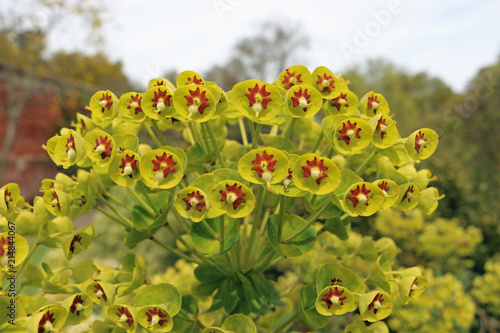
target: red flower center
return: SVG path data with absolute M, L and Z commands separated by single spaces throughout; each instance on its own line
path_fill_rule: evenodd
M 148 319 L 146 319 L 150 322 L 152 326 L 157 324 L 161 326 L 169 320 L 163 318 L 167 318 L 167 314 L 163 313 L 161 310 L 154 307 L 154 309 L 151 309 L 146 312 Z
M 255 166 L 250 169 L 256 172 L 260 178 L 263 178 L 263 175 L 267 177 L 266 173 L 274 172 L 275 171 L 274 167 L 277 162 L 277 160 L 273 160 L 274 155 L 268 155 L 264 149 L 262 155 L 258 154 L 257 152 L 255 160 L 251 161 Z
M 356 189 L 352 190 L 351 189 L 351 194 L 348 198 L 352 203 L 355 209 L 359 202 L 360 203 L 365 204 L 367 207 L 369 204 L 368 200 L 372 197 L 370 193 L 372 191 L 367 189 L 366 188 L 365 183 L 361 186 L 357 185 Z
M 141 96 L 138 94 L 134 95 L 136 96 L 131 95 L 130 100 L 127 101 L 128 104 L 127 109 L 129 109 L 133 108 L 135 112 L 135 116 L 136 115 L 142 112 L 143 112 L 141 105 L 142 96 Z M 153 106 L 156 107 L 156 105 Z
M 194 206 L 200 213 L 206 205 L 204 197 L 201 195 L 199 191 L 194 192 L 194 191 L 188 194 L 187 193 L 187 198 L 183 198 L 182 200 L 186 203 L 186 211 L 188 211 Z
M 267 92 L 265 88 L 265 84 L 261 87 L 257 84 L 252 88 L 248 88 L 249 93 L 244 95 L 249 99 L 249 105 L 257 115 L 263 109 L 267 109 L 267 105 L 272 99 L 268 97 L 272 92 Z
M 125 154 L 125 158 L 121 158 L 122 163 L 118 167 L 122 169 L 122 171 L 121 175 L 127 175 L 131 178 L 133 178 L 132 171 L 133 170 L 138 173 L 137 161 L 134 155 L 129 156 Z
M 154 97 L 150 100 L 153 102 L 152 106 L 157 110 L 158 114 L 161 114 L 162 110 L 163 112 L 167 106 L 171 106 L 171 99 L 172 95 L 167 94 L 169 90 L 162 91 L 159 87 L 158 91 L 154 91 Z
M 191 115 L 197 112 L 198 112 L 203 115 L 205 108 L 209 107 L 209 103 L 206 103 L 210 100 L 206 96 L 206 91 L 201 91 L 200 87 L 199 87 L 195 90 L 189 90 L 189 95 L 185 95 L 184 98 L 185 96 L 187 102 L 186 104 L 189 108 L 189 114 Z
M 105 292 L 100 284 L 95 284 L 94 289 L 95 287 L 95 291 L 94 291 L 98 299 L 100 299 L 101 297 L 105 300 L 103 301 L 107 301 L 107 294 L 106 296 Z
M 376 128 L 376 132 L 380 132 L 381 139 L 384 139 L 384 137 L 387 133 L 386 132 L 387 127 L 389 127 L 386 124 L 386 119 L 385 119 L 382 117 L 378 120 Z
M 329 76 L 325 73 L 322 78 L 320 75 L 317 75 L 318 79 L 316 83 L 321 87 L 322 87 L 321 91 L 322 93 L 326 92 L 331 93 L 334 88 L 335 90 L 334 81 L 330 79 L 332 79 L 332 76 Z
M 379 102 L 377 98 L 373 93 L 371 97 L 368 97 L 367 107 L 370 111 L 372 108 L 375 115 L 377 111 L 379 106 Z
M 49 311 L 47 311 L 42 317 L 39 322 L 38 327 L 38 333 L 48 332 L 52 332 L 53 331 L 53 327 L 52 323 L 55 321 L 54 314 Z
M 74 253 L 75 249 L 75 246 L 77 242 L 81 244 L 81 239 L 83 238 L 79 235 L 75 235 L 72 240 L 70 244 L 70 248 L 69 249 L 71 253 Z
M 316 156 L 314 159 L 310 161 L 306 161 L 307 166 L 302 166 L 303 172 L 303 177 L 306 178 L 310 177 L 314 179 L 318 185 L 320 185 L 322 180 L 329 176 L 324 172 L 328 170 L 328 167 L 324 166 L 324 159 L 321 159 L 319 162 Z
M 331 105 L 336 108 L 339 113 L 341 111 L 339 110 L 343 107 L 341 106 L 349 107 L 347 96 L 347 94 L 345 94 L 341 93 L 338 97 L 332 99 Z
M 308 111 L 307 110 L 307 107 L 310 106 L 311 102 L 310 97 L 312 96 L 307 93 L 307 89 L 303 89 L 305 90 L 303 92 L 301 87 L 298 91 L 294 92 L 294 96 L 291 97 L 292 103 L 293 108 L 300 106 L 302 107 L 304 112 Z
M 332 288 L 329 288 L 329 292 L 323 295 L 327 297 L 320 299 L 323 301 L 327 303 L 327 306 L 329 310 L 334 304 L 337 305 L 344 305 L 343 301 L 348 297 L 344 296 L 340 296 L 343 294 L 344 290 L 340 291 L 336 286 L 333 291 Z
M 73 300 L 72 304 L 70 307 L 70 311 L 73 313 L 75 313 L 76 311 L 76 315 L 79 316 L 80 312 L 82 309 L 83 301 L 81 297 L 81 295 L 77 295 Z
M 156 156 L 156 160 L 152 160 L 153 166 L 154 164 L 153 171 L 154 172 L 161 172 L 162 177 L 160 178 L 165 178 L 171 173 L 176 171 L 174 167 L 173 167 L 178 162 L 174 162 L 172 158 L 173 155 L 169 155 L 167 158 L 167 152 L 165 152 L 160 156 Z
M 123 307 L 122 307 L 120 308 L 119 308 L 117 313 L 115 314 L 120 317 L 120 322 L 126 322 L 130 328 L 133 323 L 134 322 L 132 316 L 127 308 Z
M 99 102 L 99 106 L 101 107 L 101 112 L 103 113 L 105 112 L 105 108 L 109 110 L 110 110 L 113 104 L 112 100 L 112 96 L 107 93 L 105 93 L 101 98 Z
M 246 193 L 242 192 L 242 186 L 237 187 L 237 183 L 235 183 L 231 186 L 227 182 L 225 186 L 227 191 L 221 190 L 218 192 L 222 195 L 220 201 L 223 202 L 225 201 L 229 203 L 232 203 L 234 211 L 238 208 L 240 204 L 244 203 L 247 201 L 242 197 L 246 196 Z
M 289 89 L 290 88 L 296 84 L 304 82 L 301 79 L 301 74 L 296 75 L 296 72 L 291 72 L 287 69 L 286 68 L 286 73 L 283 78 L 283 81 L 281 82 L 284 86 L 285 89 Z
M 369 303 L 368 309 L 371 310 L 373 309 L 374 314 L 376 314 L 378 310 L 382 307 L 382 302 L 383 304 L 384 300 L 382 297 L 383 296 L 381 293 L 377 293 L 377 294 L 370 304 Z
M 103 136 L 105 137 L 100 136 L 99 139 L 96 139 L 96 146 L 94 147 L 94 151 L 101 155 L 101 159 L 104 159 L 108 157 L 111 157 L 112 151 L 111 142 L 112 144 L 111 138 L 107 137 L 109 136 Z
M 427 139 L 424 139 L 424 132 L 423 134 L 420 130 L 417 135 L 415 137 L 415 145 L 414 147 L 418 155 L 420 152 L 421 147 L 426 148 L 428 147 L 426 145 L 428 141 Z
M 359 133 L 361 130 L 361 128 L 358 128 L 356 122 L 352 123 L 348 119 L 347 123 L 342 123 L 343 126 L 341 130 L 338 132 L 342 134 L 338 137 L 338 141 L 342 140 L 348 145 L 350 144 L 351 138 L 355 137 L 355 138 L 359 139 L 361 138 Z

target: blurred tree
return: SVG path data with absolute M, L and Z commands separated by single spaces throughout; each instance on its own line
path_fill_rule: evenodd
M 3 175 L 14 140 L 18 122 L 28 101 L 43 84 L 43 89 L 47 89 L 47 79 L 50 79 L 50 89 L 60 89 L 56 93 L 65 97 L 59 99 L 71 107 L 75 105 L 69 101 L 81 100 L 81 91 L 83 86 L 88 87 L 83 91 L 95 90 L 95 87 L 104 87 L 124 92 L 130 85 L 122 71 L 120 63 L 110 63 L 100 52 L 93 56 L 88 56 L 78 53 L 61 53 L 51 56 L 46 47 L 48 39 L 54 38 L 55 29 L 66 20 L 83 20 L 82 29 L 88 29 L 88 50 L 97 49 L 102 41 L 100 30 L 106 10 L 98 0 L 48 0 L 16 1 L 10 0 L 2 3 L 0 10 L 0 78 L 5 97 L 0 104 L 0 113 L 4 113 L 4 137 L 0 138 L 2 145 L 0 152 L 0 184 L 2 181 Z M 77 88 L 76 92 L 71 92 L 71 88 Z M 57 79 L 51 78 L 54 73 Z
M 350 89 L 360 98 L 370 91 L 370 87 L 377 87 L 377 91 L 386 97 L 390 107 L 403 121 L 396 120 L 402 136 L 408 135 L 422 126 L 433 128 L 443 128 L 443 113 L 457 97 L 443 81 L 424 72 L 413 74 L 404 69 L 398 67 L 386 60 L 380 59 L 372 59 L 361 65 L 347 70 L 342 75 L 350 81 Z
M 299 31 L 297 25 L 272 22 L 267 22 L 257 29 L 255 35 L 251 37 L 246 37 L 237 42 L 234 48 L 232 55 L 226 63 L 222 65 L 216 65 L 212 69 L 208 70 L 204 76 L 208 80 L 217 82 L 224 90 L 228 91 L 238 82 L 253 78 L 268 82 L 274 81 L 283 70 L 288 67 L 304 61 L 300 53 L 309 46 L 309 39 Z

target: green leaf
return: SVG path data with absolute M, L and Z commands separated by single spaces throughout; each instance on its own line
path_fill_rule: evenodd
M 350 219 L 345 219 L 343 220 L 338 217 L 334 217 L 334 218 L 327 219 L 324 225 L 325 230 L 339 237 L 339 239 L 344 240 L 348 240 L 349 238 L 349 233 L 351 229 L 351 224 Z
M 387 277 L 385 273 L 391 271 L 391 264 L 383 253 L 377 259 L 373 266 L 373 267 L 367 280 L 372 283 L 376 286 L 387 292 L 391 293 L 391 287 L 388 281 Z
M 248 317 L 242 314 L 235 314 L 228 317 L 224 322 L 221 327 L 223 330 L 241 333 L 257 333 L 257 329 L 255 325 L 252 320 Z
M 358 255 L 364 260 L 369 262 L 373 262 L 378 259 L 377 258 L 377 254 L 378 254 L 373 238 L 368 236 L 364 236 L 362 240 L 360 245 L 357 251 Z
M 306 325 L 314 329 L 319 329 L 325 327 L 329 322 L 331 318 L 330 316 L 325 316 L 319 313 L 318 312 L 315 307 L 315 303 L 317 296 L 316 291 L 316 287 L 311 284 L 307 284 L 302 287 L 301 292 L 301 308 L 300 308 L 302 316 L 301 321 Z
M 201 252 L 210 257 L 220 256 L 228 252 L 235 244 L 239 237 L 239 224 L 237 220 L 228 217 L 224 218 L 225 227 L 224 234 L 224 247 L 221 252 L 221 248 L 220 240 L 215 238 L 209 230 L 210 227 L 220 238 L 220 217 L 215 219 L 207 219 L 206 223 L 191 223 L 191 234 L 193 243 L 196 249 Z
M 139 290 L 134 298 L 133 303 L 134 307 L 140 307 L 149 306 L 160 305 L 166 309 L 170 315 L 174 315 L 178 313 L 181 307 L 181 294 L 174 285 L 166 283 L 161 283 L 159 284 L 149 285 Z
M 227 313 L 231 313 L 235 308 L 238 303 L 239 299 L 237 289 L 236 283 L 234 279 L 228 279 L 222 286 L 221 290 L 223 294 L 223 304 L 224 308 Z
M 270 302 L 280 302 L 281 298 L 280 292 L 274 283 L 273 283 L 260 274 L 253 274 L 249 277 L 252 282 L 255 289 L 261 296 Z
M 279 215 L 276 214 L 269 217 L 267 225 L 268 236 L 272 246 L 282 257 L 293 257 L 300 256 L 310 251 L 316 243 L 316 231 L 314 227 L 310 226 L 302 233 L 290 241 L 284 244 L 277 241 Z M 289 214 L 284 214 L 284 217 L 282 235 L 283 239 L 290 237 L 298 230 L 306 225 L 307 221 L 297 215 Z

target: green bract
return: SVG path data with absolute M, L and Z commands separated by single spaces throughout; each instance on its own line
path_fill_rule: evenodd
M 119 327 L 126 330 L 128 332 L 135 332 L 137 328 L 137 310 L 133 307 L 124 305 L 114 304 L 109 306 L 107 310 L 107 314 L 110 319 Z
M 321 94 L 323 98 L 328 98 L 331 96 L 341 88 L 341 85 L 339 81 L 334 75 L 331 70 L 323 66 L 319 66 L 313 71 L 312 75 L 312 79 L 313 85 Z
M 207 214 L 210 208 L 210 204 L 208 199 L 208 195 L 200 189 L 195 187 L 187 187 L 178 192 L 174 204 L 176 209 L 180 215 L 184 217 L 189 218 L 194 222 L 198 222 L 202 220 Z
M 84 139 L 84 144 L 86 153 L 88 157 L 92 160 L 93 164 L 97 166 L 102 168 L 106 168 L 111 162 L 114 158 L 116 154 L 117 148 L 113 137 L 104 131 L 96 129 L 87 133 Z
M 57 164 L 67 168 L 77 163 L 85 156 L 84 141 L 80 134 L 70 129 L 65 135 L 61 136 L 54 148 L 53 152 L 54 154 L 54 160 Z
M 285 98 L 285 102 L 289 113 L 292 117 L 297 118 L 310 118 L 314 116 L 321 108 L 323 100 L 320 92 L 311 86 L 307 85 L 295 85 L 287 91 Z
M 371 91 L 363 96 L 359 102 L 361 111 L 363 114 L 371 118 L 377 115 L 382 114 L 389 115 L 390 111 L 389 106 L 387 101 L 381 94 Z
M 162 120 L 177 114 L 173 104 L 173 92 L 171 92 L 167 86 L 155 86 L 148 89 L 144 94 L 141 100 L 141 107 L 144 113 L 150 118 L 156 120 Z
M 119 102 L 119 110 L 122 115 L 126 118 L 133 122 L 142 122 L 148 116 L 144 112 L 142 108 L 141 102 L 143 97 L 142 93 L 131 92 L 124 94 L 120 97 Z
M 277 82 L 279 86 L 285 89 L 289 89 L 295 85 L 299 84 L 310 85 L 312 84 L 313 80 L 312 76 L 309 70 L 305 66 L 301 65 L 295 65 L 284 70 L 279 76 Z
M 210 201 L 214 208 L 224 213 L 233 218 L 239 218 L 248 215 L 253 211 L 255 204 L 255 197 L 251 190 L 245 185 L 236 181 L 223 181 L 216 184 L 209 193 Z
M 343 204 L 348 214 L 352 216 L 370 216 L 377 212 L 383 205 L 385 198 L 383 191 L 377 186 L 371 183 L 365 182 L 353 184 L 344 194 Z
M 282 100 L 281 95 L 276 87 L 270 84 L 255 80 L 247 80 L 234 86 L 231 93 L 231 99 L 234 107 L 243 115 L 253 121 L 259 123 L 265 123 L 277 115 L 282 105 Z
M 317 195 L 321 195 L 329 193 L 335 190 L 340 183 L 340 172 L 336 164 L 331 160 L 327 158 L 323 158 L 319 155 L 310 153 L 300 156 L 295 163 L 292 174 L 294 183 L 299 189 L 313 193 Z
M 180 182 L 183 176 L 183 166 L 179 157 L 175 154 L 165 149 L 157 149 L 145 153 L 141 158 L 139 165 L 139 169 L 144 183 L 151 188 L 155 188 L 166 189 L 174 187 Z
M 390 315 L 393 305 L 392 299 L 389 293 L 379 291 L 374 291 L 360 296 L 359 309 L 362 319 L 366 321 L 373 322 L 383 319 Z
M 105 91 L 99 91 L 92 96 L 90 100 L 89 107 L 92 113 L 92 120 L 95 122 L 100 122 L 104 124 L 109 124 L 115 117 L 118 113 L 119 108 L 118 104 L 119 100 L 111 91 L 107 90 Z
M 325 101 L 322 107 L 326 115 L 336 116 L 337 115 L 341 115 L 348 116 L 352 114 L 357 110 L 358 104 L 358 99 L 356 95 L 352 92 L 346 89 L 334 91 Z
M 357 307 L 355 303 L 354 298 L 352 294 L 348 289 L 341 286 L 333 285 L 323 289 L 318 295 L 315 303 L 317 311 L 321 314 L 325 316 L 334 315 L 341 315 L 348 312 L 354 311 Z
M 334 130 L 332 140 L 337 151 L 343 155 L 349 155 L 363 153 L 365 148 L 369 146 L 372 141 L 372 130 L 369 124 L 365 121 L 358 118 L 347 118 L 339 122 Z
M 398 201 L 399 197 L 400 190 L 399 187 L 393 180 L 389 179 L 380 179 L 373 182 L 373 183 L 381 189 L 384 195 L 385 199 L 383 204 L 380 210 L 386 210 Z
M 407 139 L 405 145 L 408 152 L 411 158 L 418 162 L 421 160 L 429 158 L 433 154 L 437 147 L 438 143 L 438 136 L 436 132 L 432 130 L 427 128 L 423 128 L 412 133 Z
M 139 172 L 140 159 L 139 155 L 130 150 L 125 150 L 114 158 L 110 164 L 108 171 L 110 178 L 117 184 L 124 187 L 128 187 L 136 183 L 141 177 L 140 170 Z
M 271 184 L 275 184 L 280 182 L 288 175 L 288 163 L 289 161 L 286 155 L 280 150 L 273 148 L 258 148 L 260 149 L 255 149 L 242 156 L 238 162 L 238 171 L 243 178 L 253 183 L 260 184 L 266 184 L 269 189 Z
M 187 121 L 206 122 L 212 118 L 216 110 L 216 105 L 218 101 L 214 97 L 212 93 L 209 89 L 201 85 L 190 84 L 179 87 L 174 93 L 173 101 L 176 111 Z
M 372 127 L 373 132 L 373 136 L 372 141 L 374 146 L 384 149 L 390 147 L 395 144 L 398 139 L 400 138 L 397 130 L 396 123 L 390 116 L 380 113 L 369 120 L 369 123 Z

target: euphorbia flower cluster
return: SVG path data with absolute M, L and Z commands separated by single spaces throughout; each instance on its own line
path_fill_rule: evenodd
M 436 209 L 439 193 L 427 184 L 433 179 L 428 170 L 417 171 L 414 164 L 433 155 L 438 143 L 438 135 L 432 129 L 422 128 L 406 137 L 400 136 L 387 101 L 381 94 L 371 91 L 359 99 L 349 88 L 349 82 L 322 65 L 311 72 L 305 66 L 297 65 L 286 69 L 271 83 L 253 79 L 240 82 L 227 92 L 192 70 L 180 73 L 175 83 L 163 78 L 153 78 L 145 91 L 130 91 L 117 98 L 110 90 L 96 92 L 89 101 L 89 115 L 78 114 L 72 128 L 64 128 L 44 145 L 51 159 L 64 169 L 79 170 L 72 176 L 58 174 L 55 178 L 42 181 L 42 195 L 26 206 L 17 185 L 8 184 L 0 188 L 0 212 L 8 222 L 17 223 L 24 234 L 12 237 L 6 232 L 0 234 L 1 266 L 7 271 L 9 247 L 15 243 L 17 266 L 32 255 L 25 237 L 37 237 L 36 245 L 62 249 L 69 260 L 85 250 L 95 239 L 93 225 L 74 230 L 72 219 L 96 209 L 110 220 L 124 227 L 125 246 L 131 249 L 141 242 L 149 242 L 154 251 L 164 250 L 196 265 L 194 294 L 213 299 L 209 312 L 224 308 L 224 321 L 202 324 L 198 318 L 198 302 L 194 295 L 181 295 L 178 289 L 167 281 L 154 283 L 147 273 L 145 258 L 132 254 L 125 255 L 121 267 L 111 269 L 88 260 L 63 269 L 45 263 L 39 268 L 27 267 L 42 278 L 46 294 L 75 294 L 56 304 L 47 305 L 40 298 L 24 305 L 31 311 L 18 321 L 40 332 L 58 329 L 65 325 L 77 325 L 90 318 L 96 304 L 108 318 L 106 330 L 112 331 L 114 325 L 132 333 L 139 325 L 149 330 L 189 332 L 260 331 L 282 331 L 296 320 L 311 328 L 326 326 L 331 316 L 358 310 L 362 320 L 371 322 L 383 319 L 390 314 L 396 294 L 406 303 L 426 290 L 427 280 L 416 268 L 393 272 L 383 246 L 376 247 L 370 237 L 365 237 L 355 253 L 372 266 L 371 272 L 356 272 L 333 261 L 310 271 L 318 271 L 316 283 L 302 285 L 299 293 L 280 294 L 279 287 L 262 273 L 279 261 L 302 256 L 314 249 L 323 233 L 333 233 L 340 239 L 348 239 L 351 219 L 373 215 L 382 210 L 406 211 L 418 207 L 429 214 Z M 289 321 L 280 329 L 267 317 L 271 307 L 282 307 L 286 304 L 295 304 Z M 240 129 L 240 137 L 227 139 L 229 126 Z M 175 245 L 164 241 L 159 229 L 175 238 Z M 170 134 L 180 130 L 183 142 L 175 142 Z M 123 203 L 121 197 L 127 197 L 133 204 Z

